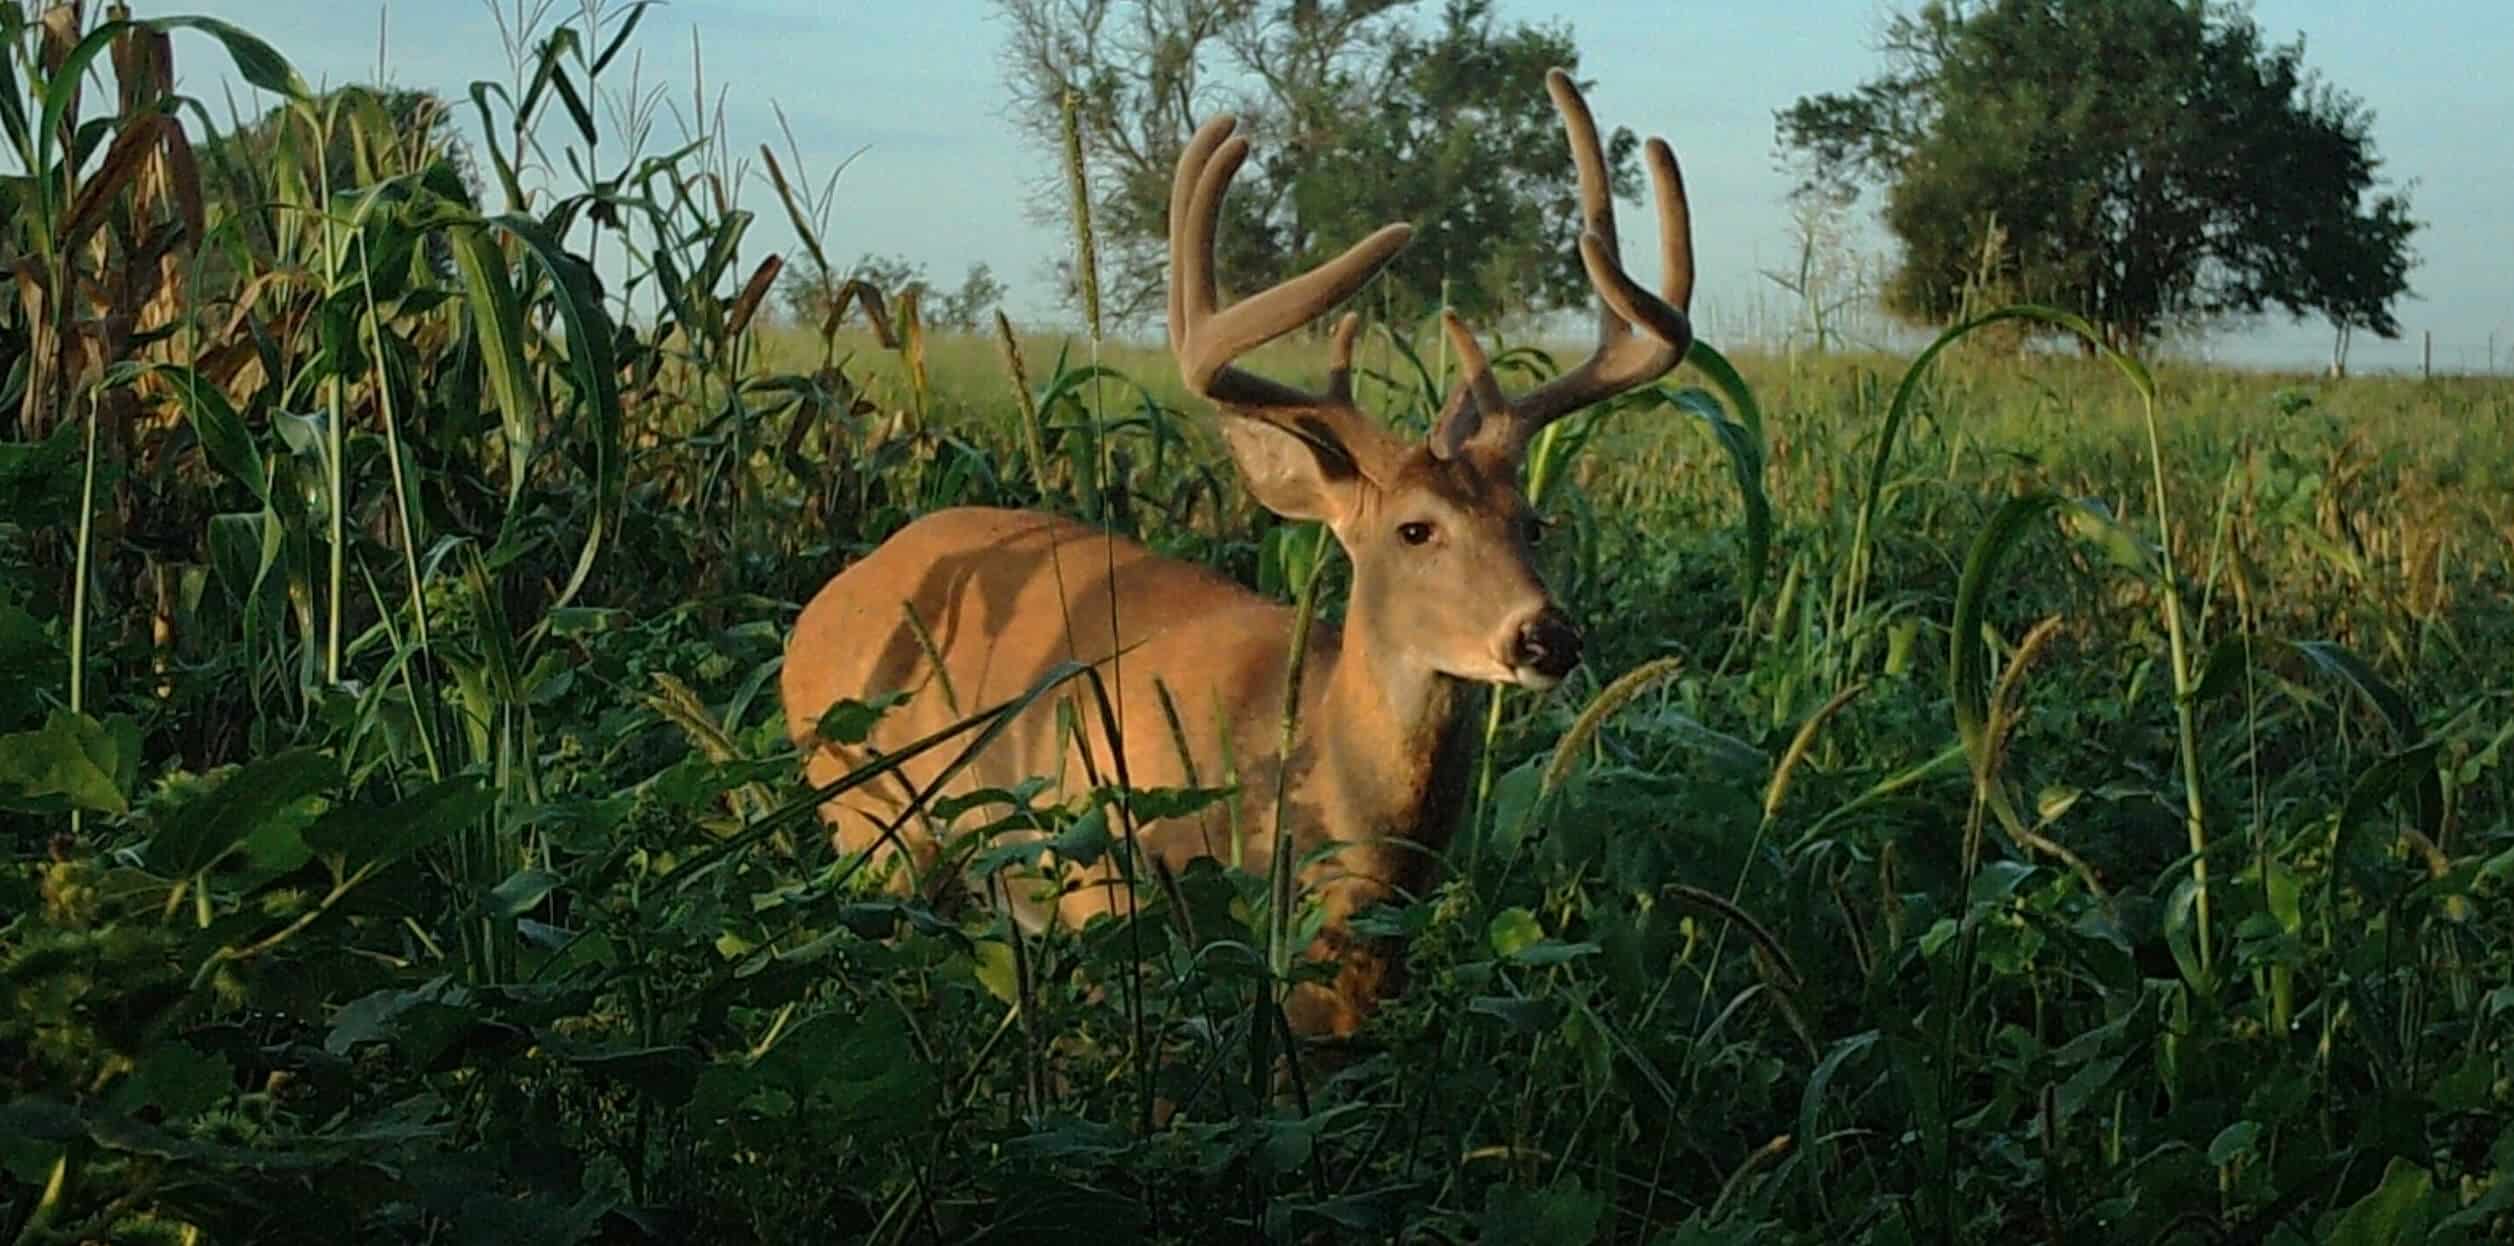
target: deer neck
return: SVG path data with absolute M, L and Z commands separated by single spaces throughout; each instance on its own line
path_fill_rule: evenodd
M 1309 682 L 1316 693 L 1304 696 L 1304 731 L 1318 810 L 1327 836 L 1348 843 L 1400 837 L 1440 846 L 1454 828 L 1472 752 L 1466 727 L 1481 689 L 1420 664 L 1384 645 L 1375 645 L 1366 628 L 1348 626 Z

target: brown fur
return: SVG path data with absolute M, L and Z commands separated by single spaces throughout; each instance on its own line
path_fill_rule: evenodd
M 1168 689 L 1198 782 L 1219 786 L 1236 764 L 1237 807 L 1139 828 L 1143 848 L 1175 869 L 1208 854 L 1265 872 L 1279 838 L 1271 824 L 1291 612 L 1199 567 L 1158 557 L 1140 545 L 1055 516 L 965 508 L 924 517 L 838 576 L 808 605 L 795 628 L 781 685 L 789 720 L 815 785 L 828 783 L 873 755 L 818 741 L 816 719 L 837 700 L 910 692 L 867 741 L 875 752 L 892 749 L 1022 693 L 1067 659 L 1100 664 L 1119 720 L 1128 780 L 1138 788 L 1184 786 L 1188 780 L 1155 686 Z M 1323 902 L 1331 932 L 1374 901 L 1418 888 L 1455 821 L 1470 753 L 1463 727 L 1472 692 L 1456 678 L 1424 664 L 1383 627 L 1370 639 L 1321 620 L 1312 629 L 1286 800 L 1296 854 L 1332 841 L 1347 847 L 1306 869 L 1300 882 Z M 1078 682 L 1065 688 L 1090 741 L 1091 769 L 1058 743 L 1055 694 L 1030 707 L 943 794 L 1049 777 L 1053 799 L 1087 792 L 1089 772 L 1114 783 L 1117 758 L 1089 695 Z M 1303 988 L 1290 1005 L 1295 1027 L 1306 1033 L 1349 1033 L 1368 1009 L 1389 969 L 1385 954 L 1336 934 L 1311 951 L 1342 960 L 1336 989 Z M 889 852 L 879 835 L 957 751 L 948 746 L 907 762 L 898 779 L 844 793 L 826 808 L 840 850 Z M 1053 919 L 1076 926 L 1122 902 L 1114 861 L 1072 872 L 1050 904 L 1020 886 L 1014 909 L 1034 929 Z M 1510 592 L 1479 591 L 1491 620 L 1465 643 L 1469 664 L 1498 665 L 1489 652 L 1511 618 L 1544 604 L 1542 588 L 1515 558 Z M 938 848 L 926 827 L 912 818 L 898 836 L 910 855 L 899 884 L 931 883 Z M 1362 603 L 1386 598 L 1378 576 L 1357 564 L 1354 613 L 1364 624 L 1385 613 Z M 1454 471 L 1419 474 L 1444 502 L 1467 501 Z M 943 662 L 940 679 L 909 613 L 914 612 Z

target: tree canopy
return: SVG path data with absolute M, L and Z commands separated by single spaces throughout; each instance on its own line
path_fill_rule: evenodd
M 1902 245 L 1901 266 L 1885 292 L 1891 311 L 1924 324 L 1949 321 L 1982 286 L 2083 313 L 2119 345 L 2138 342 L 2170 326 L 2274 310 L 2392 337 L 2400 331 L 2391 308 L 2406 292 L 2414 221 L 2405 190 L 2380 188 L 2367 108 L 2306 69 L 2302 41 L 2272 46 L 2242 9 L 2200 0 L 1935 0 L 1889 20 L 1883 43 L 1889 70 L 1849 93 L 1806 96 L 1776 115 L 1781 145 L 1802 160 L 1808 188 L 1841 195 L 1881 185 L 1884 221 Z
M 1577 67 L 1577 48 L 1567 27 L 1498 22 L 1489 0 L 1447 0 L 1436 15 L 1417 14 L 1418 0 L 1268 0 L 1182 5 L 1151 0 L 994 0 L 1011 29 L 1004 60 L 1017 119 L 1046 150 L 1062 150 L 1065 102 L 1071 97 L 1093 194 L 1091 211 L 1106 306 L 1120 319 L 1140 319 L 1163 306 L 1167 278 L 1166 213 L 1173 163 L 1195 125 L 1215 114 L 1236 112 L 1256 147 L 1227 204 L 1216 256 L 1222 282 L 1241 291 L 1263 287 L 1327 258 L 1389 220 L 1411 220 L 1418 233 L 1371 295 L 1405 317 L 1448 304 L 1471 318 L 1499 318 L 1583 303 L 1591 296 L 1577 254 L 1576 172 L 1543 83 L 1549 66 Z M 1622 196 L 1638 191 L 1635 136 L 1621 128 L 1606 138 L 1611 181 Z M 1070 222 L 1072 203 L 1059 173 L 1040 198 L 1048 214 Z

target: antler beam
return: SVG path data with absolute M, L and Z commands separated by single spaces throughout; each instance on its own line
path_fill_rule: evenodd
M 1683 361 L 1694 336 L 1687 314 L 1695 280 L 1689 208 L 1676 158 L 1666 141 L 1653 136 L 1645 148 L 1659 215 L 1663 296 L 1641 286 L 1622 269 L 1612 195 L 1595 119 L 1568 73 L 1556 68 L 1547 75 L 1547 88 L 1564 122 L 1577 173 L 1584 225 L 1579 245 L 1583 265 L 1600 298 L 1598 344 L 1589 359 L 1514 401 L 1497 401 L 1499 393 L 1483 363 L 1481 350 L 1460 357 L 1472 363 L 1436 421 L 1431 447 L 1440 457 L 1453 457 L 1471 443 L 1488 443 L 1516 459 L 1540 429 L 1556 419 L 1657 379 Z
M 1170 202 L 1171 277 L 1167 334 L 1183 378 L 1191 390 L 1239 413 L 1301 433 L 1293 418 L 1324 420 L 1355 446 L 1386 435 L 1357 412 L 1350 403 L 1350 355 L 1359 319 L 1349 316 L 1336 329 L 1334 367 L 1327 393 L 1310 393 L 1241 369 L 1232 362 L 1253 349 L 1299 328 L 1358 291 L 1411 239 L 1410 224 L 1387 224 L 1323 265 L 1221 309 L 1215 274 L 1214 247 L 1224 193 L 1250 151 L 1248 139 L 1234 134 L 1237 119 L 1223 115 L 1200 127 L 1179 159 Z

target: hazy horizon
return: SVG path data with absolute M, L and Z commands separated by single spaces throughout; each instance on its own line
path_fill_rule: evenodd
M 671 83 L 666 99 L 687 116 L 695 31 L 712 104 L 721 89 L 726 130 L 737 154 L 770 142 L 785 156 L 774 107 L 784 108 L 814 181 L 848 158 L 825 244 L 834 262 L 894 253 L 925 264 L 930 280 L 949 289 L 971 262 L 987 262 L 1007 285 L 1006 311 L 1030 329 L 1066 321 L 1046 270 L 1071 245 L 1063 230 L 1031 219 L 1029 189 L 1057 155 L 1028 149 L 1006 111 L 998 56 L 1004 32 L 983 0 L 945 0 L 920 10 L 779 0 L 678 0 L 649 12 L 635 37 L 645 84 Z M 1723 345 L 1774 344 L 1791 319 L 1791 298 L 1759 273 L 1794 257 L 1784 198 L 1791 181 L 1776 159 L 1771 115 L 1804 94 L 1850 89 L 1882 67 L 1872 45 L 1892 6 L 1842 1 L 1722 12 L 1717 23 L 1650 14 L 1639 0 L 1590 3 L 1498 0 L 1500 19 L 1570 23 L 1600 122 L 1667 136 L 1685 164 L 1701 273 L 1696 316 L 1707 339 Z M 2438 371 L 2514 370 L 2514 169 L 2495 129 L 2514 113 L 2514 4 L 2431 0 L 2415 24 L 2335 1 L 2262 0 L 2251 11 L 2271 42 L 2305 37 L 2307 66 L 2368 105 L 2385 182 L 2409 186 L 2420 229 L 2399 341 L 2358 334 L 2349 357 L 2353 371 L 2414 369 L 2429 331 Z M 476 142 L 470 83 L 508 77 L 497 25 L 485 4 L 375 0 L 196 0 L 144 6 L 143 14 L 203 13 L 232 21 L 268 39 L 316 86 L 375 81 L 379 64 L 391 84 L 434 90 L 457 105 L 456 129 Z M 2327 360 L 2332 332 L 2325 323 L 2274 317 L 2223 330 L 2184 352 L 2251 367 L 2315 368 Z M 215 44 L 189 32 L 177 35 L 179 86 L 213 104 L 235 80 Z M 742 190 L 758 218 L 745 248 L 749 257 L 799 251 L 793 230 L 763 179 Z M 1892 244 L 1863 204 L 1861 248 L 1885 260 Z M 1651 275 L 1654 245 L 1629 247 L 1635 275 Z M 677 146 L 678 124 L 667 111 L 653 147 Z

